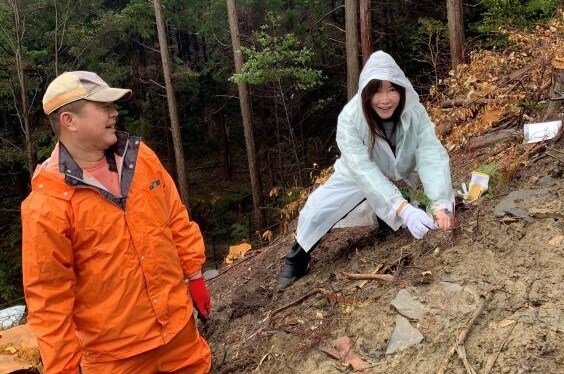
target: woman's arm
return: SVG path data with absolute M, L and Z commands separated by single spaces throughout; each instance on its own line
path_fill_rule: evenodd
M 453 226 L 454 222 L 454 195 L 452 187 L 449 157 L 445 149 L 440 142 L 435 133 L 435 128 L 423 106 L 421 105 L 416 109 L 416 114 L 415 119 L 418 123 L 414 124 L 417 129 L 417 138 L 416 165 L 419 176 L 423 184 L 424 191 L 427 196 L 433 202 L 432 209 L 434 217 L 441 229 L 449 228 Z

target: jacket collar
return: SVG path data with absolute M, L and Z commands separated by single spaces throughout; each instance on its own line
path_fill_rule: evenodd
M 73 158 L 63 143 L 59 141 L 58 153 L 59 165 L 59 171 L 65 175 L 65 182 L 70 185 L 75 186 L 79 184 L 84 179 L 83 170 Z M 118 171 L 115 154 L 121 158 L 125 153 L 130 138 L 137 138 L 139 137 L 134 137 L 125 132 L 116 132 L 117 142 L 105 151 L 105 156 L 111 171 Z

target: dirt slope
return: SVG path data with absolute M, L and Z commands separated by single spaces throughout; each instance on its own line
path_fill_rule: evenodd
M 561 373 L 564 366 L 564 287 L 564 137 L 536 144 L 524 144 L 521 137 L 513 135 L 475 149 L 469 148 L 468 143 L 486 133 L 493 135 L 497 126 L 520 133 L 524 113 L 510 110 L 524 99 L 510 79 L 519 79 L 523 87 L 534 81 L 541 94 L 548 95 L 550 75 L 535 76 L 535 69 L 546 69 L 548 65 L 538 60 L 541 55 L 548 61 L 554 58 L 554 42 L 561 47 L 562 25 L 535 30 L 541 36 L 526 36 L 537 43 L 545 34 L 547 43 L 520 66 L 527 66 L 526 74 L 497 82 L 497 93 L 504 92 L 505 105 L 493 108 L 483 103 L 461 116 L 452 111 L 441 115 L 438 105 L 432 110 L 436 124 L 446 123 L 455 128 L 445 131 L 443 141 L 451 146 L 451 160 L 455 186 L 468 179 L 468 173 L 480 165 L 494 163 L 500 166 L 492 193 L 458 210 L 456 230 L 432 233 L 417 242 L 404 230 L 382 237 L 375 228 L 336 229 L 326 236 L 314 252 L 311 273 L 283 292 L 276 292 L 276 278 L 293 239 L 289 236 L 275 239 L 269 246 L 249 252 L 244 259 L 222 269 L 218 277 L 209 281 L 214 303 L 213 319 L 199 327 L 213 349 L 213 373 L 335 373 L 360 372 L 322 351 L 335 352 L 334 341 L 341 337 L 350 337 L 354 343 L 352 349 L 369 367 L 365 373 L 437 373 L 441 367 L 445 373 L 470 373 L 457 353 L 448 355 L 458 336 L 464 331 L 468 334 L 461 345 L 465 350 L 468 365 L 479 373 Z M 425 314 L 410 323 L 424 336 L 420 343 L 392 354 L 385 353 L 396 324 L 398 312 L 390 303 L 402 288 L 422 304 Z M 378 274 L 394 275 L 392 281 L 370 281 L 360 288 L 359 281 L 348 280 L 342 273 L 370 273 L 378 269 Z M 524 53 L 518 43 L 498 56 L 509 64 L 511 53 Z M 496 77 L 502 67 L 508 75 L 519 68 L 495 63 Z M 464 136 L 460 121 L 472 122 L 471 133 Z M 541 120 L 544 112 L 528 112 L 526 120 Z M 480 81 L 475 80 L 469 89 L 480 90 Z M 515 97 L 509 100 L 505 87 L 510 87 Z M 481 81 L 493 83 L 485 71 Z M 479 68 L 472 64 L 465 68 L 468 73 Z M 497 101 L 491 91 L 488 100 Z M 486 125 L 483 118 L 493 118 Z
M 345 366 L 321 352 L 318 348 L 332 349 L 333 340 L 348 335 L 355 343 L 355 349 L 373 366 L 368 373 L 434 373 L 442 364 L 457 336 L 491 290 L 493 297 L 470 330 L 465 346 L 469 361 L 478 372 L 483 372 L 488 360 L 504 345 L 492 373 L 559 373 L 564 364 L 562 333 L 564 329 L 563 300 L 564 197 L 563 162 L 546 159 L 538 162 L 532 175 L 522 175 L 527 188 L 544 190 L 541 194 L 529 200 L 517 201 L 518 205 L 537 217 L 500 219 L 494 216 L 494 208 L 504 196 L 484 198 L 476 205 L 458 212 L 459 229 L 446 233 L 434 233 L 421 241 L 413 241 L 407 232 L 397 232 L 382 240 L 375 237 L 369 229 L 339 229 L 329 234 L 313 254 L 314 259 L 311 273 L 281 294 L 275 291 L 276 277 L 290 242 L 283 239 L 268 247 L 253 252 L 246 259 L 225 271 L 210 283 L 214 301 L 214 318 L 201 329 L 212 346 L 214 355 L 214 373 L 246 373 L 255 370 L 262 373 L 332 373 L 349 372 Z M 383 355 L 394 327 L 396 312 L 390 303 L 401 288 L 409 289 L 431 312 L 415 324 L 425 338 L 420 344 L 392 355 Z M 390 283 L 371 281 L 359 290 L 356 286 L 359 282 L 346 279 L 340 272 L 369 273 L 379 265 L 389 273 L 400 271 L 396 280 Z M 450 360 L 446 373 L 465 373 L 464 367 L 455 354 Z M 319 288 L 326 290 L 328 294 L 317 293 L 301 301 L 301 297 Z M 545 179 L 546 186 L 537 182 L 552 173 L 560 177 Z M 274 314 L 275 310 L 295 301 L 299 302 Z M 564 150 L 560 141 L 557 149 Z

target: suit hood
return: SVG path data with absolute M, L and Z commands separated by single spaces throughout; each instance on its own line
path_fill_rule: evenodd
M 374 79 L 390 81 L 391 82 L 404 87 L 406 92 L 406 100 L 404 108 L 404 111 L 419 102 L 419 97 L 412 85 L 394 59 L 388 54 L 382 51 L 377 51 L 370 56 L 363 68 L 360 74 L 359 81 L 359 87 L 358 96 L 360 99 L 362 91 L 370 81 Z

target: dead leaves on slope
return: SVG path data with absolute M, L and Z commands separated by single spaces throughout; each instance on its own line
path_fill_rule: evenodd
M 546 25 L 539 25 L 531 32 L 503 29 L 499 32 L 506 35 L 512 44 L 504 50 L 483 50 L 470 53 L 470 63 L 460 65 L 445 79 L 440 82 L 440 87 L 431 87 L 431 101 L 426 105 L 431 117 L 437 125 L 439 136 L 449 150 L 459 149 L 467 145 L 470 139 L 487 131 L 507 117 L 516 117 L 522 120 L 528 120 L 527 116 L 532 115 L 525 107 L 529 101 L 535 104 L 544 100 L 551 83 L 550 71 L 552 61 L 563 58 L 564 44 L 564 23 L 557 19 Z

